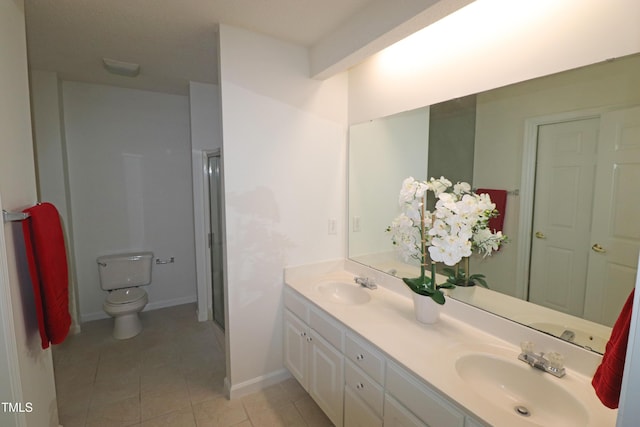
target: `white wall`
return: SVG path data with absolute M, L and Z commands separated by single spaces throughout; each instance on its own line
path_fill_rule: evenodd
M 6 243 L 0 250 L 0 278 L 2 311 L 0 315 L 3 340 L 0 344 L 0 397 L 3 401 L 33 403 L 33 412 L 16 416 L 0 411 L 0 424 L 4 426 L 20 425 L 37 427 L 58 425 L 58 419 L 51 349 L 42 350 L 25 254 L 20 223 L 6 223 L 0 235 L 0 244 Z M 17 211 L 36 203 L 36 188 L 29 104 L 24 11 L 23 1 L 18 0 L 0 2 L 0 95 L 0 194 L 3 209 Z
M 38 200 L 42 202 L 46 201 L 52 203 L 59 211 L 66 240 L 70 282 L 69 293 L 69 307 L 72 320 L 71 331 L 76 333 L 80 332 L 80 322 L 77 298 L 78 294 L 75 276 L 75 261 L 72 234 L 72 224 L 68 184 L 67 161 L 66 145 L 64 135 L 60 94 L 60 83 L 56 73 L 47 71 L 32 70 L 30 76 L 33 123 L 38 191 Z
M 218 86 L 204 83 L 190 82 L 189 89 L 192 161 L 195 239 L 197 288 L 198 292 L 198 319 L 202 321 L 207 320 L 211 307 L 210 268 L 207 260 L 209 255 L 207 236 L 209 232 L 208 201 L 208 186 L 204 174 L 206 166 L 205 159 L 206 153 L 222 148 L 222 139 L 220 119 L 220 92 Z
M 107 316 L 102 308 L 106 293 L 100 289 L 96 260 L 99 255 L 132 251 L 150 250 L 160 259 L 175 257 L 175 264 L 153 265 L 152 284 L 145 289 L 149 295 L 148 309 L 196 301 L 193 211 L 188 97 L 81 83 L 63 82 L 63 101 L 78 286 L 81 317 L 84 321 Z
M 523 0 L 516 2 L 509 0 L 484 0 L 475 2 L 432 25 L 418 34 L 389 48 L 349 71 L 349 119 L 352 124 L 479 92 L 489 89 L 640 51 L 640 26 L 636 25 L 640 12 L 640 3 L 635 0 L 613 0 L 604 2 L 600 0 Z
M 227 326 L 227 377 L 232 397 L 288 375 L 283 367 L 282 314 L 283 267 L 345 256 L 345 176 L 347 92 L 345 74 L 323 81 L 309 79 L 307 49 L 229 26 L 220 25 L 222 118 L 226 209 L 228 322 Z M 337 220 L 337 235 L 328 235 L 328 219 Z

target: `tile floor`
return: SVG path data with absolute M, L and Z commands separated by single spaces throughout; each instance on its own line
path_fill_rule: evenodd
M 197 322 L 194 303 L 141 313 L 144 331 L 130 340 L 117 341 L 111 336 L 112 319 L 84 323 L 80 334 L 68 337 L 64 343 L 54 347 L 53 354 L 60 422 L 64 427 L 125 426 L 150 427 L 196 427 L 331 426 L 330 421 L 295 380 L 291 379 L 240 399 L 228 400 L 223 395 L 224 354 L 212 322 Z

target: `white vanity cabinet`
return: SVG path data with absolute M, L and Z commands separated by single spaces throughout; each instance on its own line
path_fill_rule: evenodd
M 385 389 L 388 394 L 392 396 L 406 408 L 428 426 L 439 427 L 464 427 L 465 423 L 465 415 L 420 381 L 411 374 L 393 362 L 389 362 L 387 368 Z
M 291 290 L 285 289 L 284 342 L 285 366 L 307 391 L 334 424 L 338 427 L 479 427 L 484 425 L 471 417 L 421 380 L 388 357 L 379 349 L 315 306 Z
M 351 427 L 382 427 L 383 423 L 382 417 L 383 413 L 384 391 L 382 384 L 384 380 L 384 371 L 386 360 L 380 352 L 351 333 L 347 333 L 345 347 L 345 382 L 344 425 Z
M 344 330 L 342 326 L 327 315 L 312 307 L 299 297 L 287 291 L 285 295 L 284 340 L 284 364 L 330 419 L 336 427 L 341 427 L 343 423 L 344 360 L 342 352 L 344 345 Z
M 403 427 L 428 427 L 401 404 L 389 394 L 385 394 L 384 413 L 384 426 Z

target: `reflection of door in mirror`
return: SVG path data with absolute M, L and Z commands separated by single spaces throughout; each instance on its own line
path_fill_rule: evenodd
M 640 197 L 633 187 L 640 181 L 640 108 L 603 113 L 601 118 L 540 125 L 538 134 L 535 197 L 529 290 L 529 301 L 604 324 L 612 325 L 633 286 L 637 268 L 635 255 L 640 248 L 640 235 L 636 220 L 640 215 Z
M 640 106 L 606 113 L 602 115 L 600 128 L 599 149 L 594 200 L 592 239 L 592 249 L 590 253 L 585 311 L 585 318 L 609 325 L 613 325 L 624 302 L 634 286 L 640 245 L 640 194 L 637 187 L 640 182 Z
M 528 300 L 532 302 L 577 316 L 583 317 L 588 256 L 589 256 L 591 217 L 596 158 L 599 118 L 546 124 L 539 127 L 538 135 L 533 223 Z

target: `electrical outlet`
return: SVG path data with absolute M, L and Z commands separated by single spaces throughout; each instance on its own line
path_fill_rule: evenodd
M 329 235 L 333 235 L 337 234 L 337 221 L 334 219 L 329 219 L 328 222 L 328 233 Z
M 360 232 L 360 216 L 354 216 L 352 220 L 352 226 L 353 232 Z

